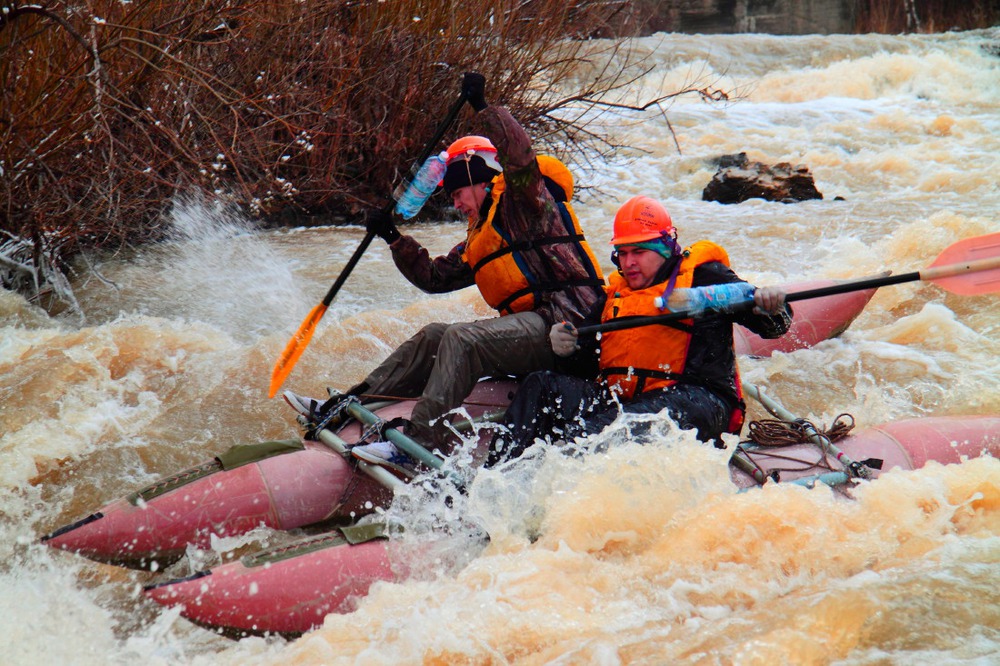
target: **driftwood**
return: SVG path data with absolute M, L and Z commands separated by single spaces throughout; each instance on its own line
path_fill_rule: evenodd
M 57 300 L 62 303 L 83 322 L 84 316 L 67 277 L 63 272 L 58 262 L 53 262 L 44 252 L 40 252 L 41 243 L 35 243 L 0 229 L 0 287 L 22 294 L 33 302 Z

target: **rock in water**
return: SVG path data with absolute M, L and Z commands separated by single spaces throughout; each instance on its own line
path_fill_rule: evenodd
M 719 161 L 719 169 L 703 191 L 703 201 L 715 201 L 725 204 L 739 203 L 752 198 L 760 198 L 770 201 L 789 203 L 812 199 L 823 199 L 823 195 L 816 188 L 814 179 L 808 168 L 803 165 L 794 165 L 784 162 L 769 166 L 760 162 L 750 162 L 744 152 L 739 154 L 722 156 Z

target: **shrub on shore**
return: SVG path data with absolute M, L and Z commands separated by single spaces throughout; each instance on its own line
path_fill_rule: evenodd
M 989 27 L 1000 21 L 1000 5 L 994 0 L 967 0 L 961 3 L 950 0 L 858 0 L 856 12 L 856 30 L 860 33 L 885 33 L 889 34 L 923 32 L 929 33 L 952 30 L 965 30 Z
M 117 0 L 92 0 L 84 3 L 4 4 L 0 20 L 0 270 L 6 288 L 35 287 L 66 265 L 66 259 L 86 247 L 113 248 L 157 239 L 162 234 L 163 212 L 175 194 L 192 188 L 231 201 L 267 221 L 348 215 L 384 203 L 456 98 L 463 71 L 478 70 L 488 77 L 490 98 L 508 106 L 535 134 L 563 147 L 609 149 L 597 135 L 587 132 L 582 113 L 560 116 L 561 101 L 552 95 L 598 48 L 614 52 L 622 42 L 574 39 L 613 29 L 621 4 L 594 0 L 468 0 L 460 4 L 433 0 L 251 0 L 247 2 L 158 0 L 125 4 Z M 590 71 L 573 102 L 580 109 L 627 83 L 628 58 L 604 57 L 612 66 Z M 449 136 L 458 135 L 470 122 L 465 112 Z

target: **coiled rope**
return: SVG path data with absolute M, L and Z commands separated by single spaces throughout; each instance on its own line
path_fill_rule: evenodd
M 813 469 L 834 470 L 826 451 L 821 447 L 816 447 L 820 454 L 815 461 L 809 462 L 802 459 L 801 455 L 791 456 L 782 455 L 779 450 L 783 447 L 812 443 L 812 438 L 817 434 L 832 442 L 842 439 L 855 427 L 855 419 L 850 413 L 842 413 L 836 417 L 829 428 L 819 427 L 804 419 L 789 421 L 774 419 L 751 421 L 748 425 L 748 441 L 739 444 L 733 457 L 735 459 L 741 455 L 745 466 L 744 471 L 750 473 L 761 484 L 768 478 L 778 481 L 782 472 L 801 472 Z M 757 460 L 770 459 L 770 471 L 766 471 Z M 775 461 L 786 461 L 791 466 L 785 467 L 777 467 Z M 747 449 L 746 444 L 755 444 L 761 448 Z
M 776 419 L 767 419 L 756 421 L 751 421 L 748 426 L 748 436 L 750 440 L 761 446 L 784 446 L 810 442 L 811 429 L 833 442 L 842 439 L 855 427 L 855 419 L 850 413 L 842 413 L 835 418 L 829 429 L 818 427 L 806 420 L 785 421 Z

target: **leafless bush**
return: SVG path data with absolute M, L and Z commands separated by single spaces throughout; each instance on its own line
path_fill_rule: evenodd
M 1000 8 L 994 0 L 969 0 L 962 2 L 951 0 L 859 0 L 857 9 L 856 30 L 861 33 L 871 32 L 893 34 L 908 32 L 933 32 L 957 29 L 962 30 L 989 27 L 1000 21 Z
M 7 1 L 0 16 L 0 226 L 12 243 L 28 242 L 34 262 L 8 261 L 0 269 L 5 286 L 37 285 L 41 263 L 58 270 L 83 247 L 113 248 L 160 238 L 164 210 L 177 192 L 195 188 L 235 202 L 272 223 L 289 215 L 298 221 L 311 216 L 351 215 L 363 208 L 383 204 L 455 99 L 462 72 L 475 69 L 488 76 L 490 99 L 504 104 L 552 147 L 603 154 L 619 147 L 588 127 L 587 110 L 615 95 L 643 72 L 619 40 L 588 40 L 591 36 L 618 33 L 634 19 L 625 0 L 468 0 L 460 4 L 434 0 L 249 0 L 245 2 L 161 0 L 127 3 L 116 0 L 91 0 L 78 5 L 58 1 L 39 6 Z M 554 95 L 575 82 L 580 93 L 561 100 Z M 469 116 L 462 116 L 453 134 L 468 128 Z M 31 280 L 17 279 L 18 271 L 36 270 Z M 586 78 L 575 79 L 583 64 L 589 67 Z

